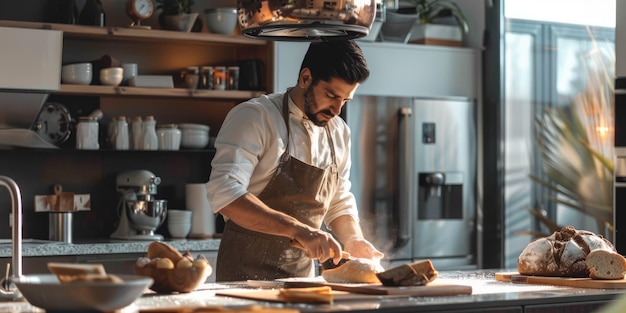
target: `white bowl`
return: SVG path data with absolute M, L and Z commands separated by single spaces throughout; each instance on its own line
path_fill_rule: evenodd
M 91 83 L 93 76 L 92 67 L 91 63 L 79 63 L 75 64 L 71 64 L 62 66 L 61 75 L 61 80 L 63 84 L 69 84 L 88 85 Z
M 237 14 L 237 8 L 211 8 L 209 9 L 205 9 L 205 16 L 208 30 L 212 33 L 229 35 L 233 33 L 238 19 Z
M 84 282 L 60 283 L 54 274 L 41 274 L 39 275 L 26 275 L 15 278 L 15 284 L 26 300 L 32 305 L 48 311 L 107 311 L 115 311 L 131 304 L 143 294 L 153 282 L 151 278 L 133 275 L 118 275 L 124 283 L 104 282 Z
M 113 86 L 117 86 L 122 82 L 123 78 L 123 68 L 121 67 L 111 67 L 109 68 L 105 68 L 100 70 L 100 83 L 103 85 Z
M 179 222 L 181 223 L 168 222 L 168 225 L 167 225 L 169 233 L 170 233 L 171 237 L 176 238 L 185 238 L 189 235 L 191 228 L 191 222 L 185 223 Z
M 200 124 L 195 124 L 187 123 L 185 124 L 179 124 L 182 133 L 181 140 L 181 147 L 186 148 L 193 148 L 200 149 L 206 147 L 209 143 L 209 132 L 210 128 L 208 125 Z

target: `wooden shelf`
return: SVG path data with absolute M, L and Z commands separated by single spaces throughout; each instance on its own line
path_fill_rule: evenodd
M 140 87 L 118 86 L 78 85 L 69 85 L 65 84 L 54 94 L 93 96 L 127 96 L 150 97 L 177 97 L 192 98 L 238 100 L 258 97 L 267 93 L 264 91 L 230 90 L 194 90 L 182 88 L 150 88 Z
M 242 36 L 220 35 L 221 34 L 169 31 L 165 30 L 122 27 L 102 27 L 78 25 L 50 23 L 14 21 L 8 20 L 0 20 L 0 27 L 9 27 L 58 30 L 63 32 L 65 37 L 72 38 L 86 38 L 114 40 L 140 41 L 147 42 L 151 41 L 164 42 L 181 42 L 202 44 L 225 45 L 242 45 L 259 46 L 268 45 L 267 41 L 249 38 Z

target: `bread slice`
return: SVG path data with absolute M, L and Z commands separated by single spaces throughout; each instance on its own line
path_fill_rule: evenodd
M 101 264 L 85 264 L 67 263 L 63 263 L 49 262 L 47 265 L 51 273 L 56 275 L 60 282 L 64 283 L 76 281 L 78 277 L 88 277 L 93 280 L 99 277 L 106 278 L 107 274 L 103 265 Z
M 585 263 L 590 273 L 590 277 L 593 279 L 602 279 L 607 280 L 620 279 L 624 279 L 624 275 L 626 274 L 626 259 L 621 255 L 612 251 L 600 249 L 591 251 L 586 257 Z
M 402 286 L 425 285 L 433 281 L 438 275 L 438 273 L 433 266 L 431 261 L 427 259 L 410 263 L 404 264 L 376 274 L 381 283 L 386 286 Z

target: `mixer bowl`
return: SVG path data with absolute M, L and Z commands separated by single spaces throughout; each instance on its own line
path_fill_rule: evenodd
M 152 234 L 164 221 L 167 214 L 167 200 L 136 201 L 130 200 L 125 201 L 127 216 L 132 228 L 144 234 Z

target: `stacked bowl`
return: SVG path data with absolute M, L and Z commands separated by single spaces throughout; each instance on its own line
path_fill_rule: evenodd
M 168 210 L 167 224 L 168 230 L 172 238 L 186 238 L 190 232 L 191 228 L 192 215 L 192 211 L 186 210 Z
M 62 66 L 61 75 L 61 80 L 63 84 L 90 85 L 92 80 L 93 74 L 92 63 L 77 63 L 75 64 L 70 64 Z
M 181 142 L 181 147 L 186 148 L 190 148 L 201 149 L 206 147 L 209 143 L 209 132 L 210 128 L 208 125 L 200 124 L 183 123 L 178 125 L 182 133 Z

